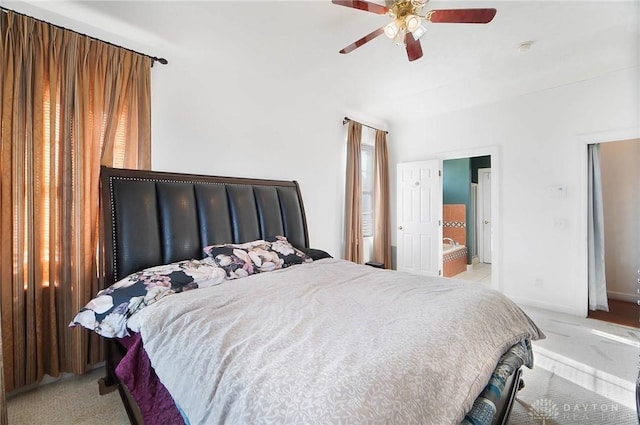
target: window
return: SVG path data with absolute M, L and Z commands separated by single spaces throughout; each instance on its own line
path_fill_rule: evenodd
M 59 230 L 53 228 L 53 216 L 57 214 L 54 194 L 60 191 L 59 173 L 62 161 L 60 151 L 63 144 L 62 138 L 61 107 L 59 95 L 57 101 L 52 102 L 49 82 L 45 80 L 42 111 L 43 139 L 41 161 L 41 172 L 37 173 L 43 200 L 38 205 L 41 211 L 40 231 L 37 236 L 40 252 L 34 257 L 40 259 L 42 277 L 41 282 L 41 287 L 49 287 L 51 284 L 58 287 L 60 283 L 56 277 L 50 277 L 50 265 L 53 261 L 56 265 L 61 261 L 59 252 L 49 252 L 53 240 L 57 237 Z M 125 167 L 127 110 L 127 106 L 124 104 L 123 111 L 117 119 L 117 123 L 113 149 L 113 162 L 112 166 L 120 168 Z M 24 239 L 24 273 L 28 275 L 28 269 L 30 262 L 29 253 L 30 245 L 28 241 L 30 220 L 25 220 Z M 108 117 L 105 112 L 102 118 L 100 136 L 100 146 L 104 144 L 106 125 Z M 34 200 L 25 194 L 24 203 L 27 214 L 36 207 Z M 24 289 L 27 290 L 29 281 L 25 280 Z M 90 123 L 94 124 L 93 115 L 91 115 Z M 31 172 L 26 168 L 25 173 Z M 52 115 L 52 107 L 55 111 Z
M 372 237 L 374 230 L 374 147 L 363 143 L 361 146 L 361 175 L 362 197 L 362 227 L 363 237 Z M 363 139 L 365 135 L 363 132 Z

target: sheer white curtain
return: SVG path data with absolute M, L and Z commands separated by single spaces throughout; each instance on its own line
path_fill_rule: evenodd
M 606 286 L 605 263 L 604 226 L 603 201 L 600 168 L 600 148 L 599 144 L 590 144 L 588 148 L 588 258 L 588 287 L 589 309 L 609 311 Z

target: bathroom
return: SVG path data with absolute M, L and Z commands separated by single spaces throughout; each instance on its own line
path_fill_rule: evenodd
M 491 275 L 491 235 L 490 204 L 490 184 L 482 184 L 490 178 L 491 160 L 490 155 L 477 157 L 443 160 L 443 276 L 448 277 L 453 277 L 479 281 L 490 285 Z

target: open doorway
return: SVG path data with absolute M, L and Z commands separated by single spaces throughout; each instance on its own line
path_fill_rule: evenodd
M 601 183 L 602 226 L 604 239 L 604 282 L 606 286 L 606 297 L 609 311 L 597 310 L 588 310 L 588 317 L 640 328 L 639 316 L 637 304 L 637 274 L 640 267 L 640 223 L 637 218 L 640 214 L 640 187 L 637 183 L 640 179 L 640 139 L 599 143 L 599 167 Z M 594 268 L 595 260 L 590 256 L 589 262 L 590 268 Z
M 443 183 L 442 188 L 443 210 L 443 268 L 445 276 L 477 282 L 488 287 L 492 286 L 493 220 L 491 207 L 492 181 L 492 155 L 483 155 L 443 160 Z

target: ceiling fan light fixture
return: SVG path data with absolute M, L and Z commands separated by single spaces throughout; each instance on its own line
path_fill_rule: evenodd
M 418 8 L 422 7 L 426 4 L 428 0 L 411 0 L 411 3 L 413 7 Z
M 401 27 L 399 21 L 395 20 L 385 26 L 384 28 L 384 32 L 387 37 L 391 39 L 395 39 L 395 38 L 400 32 Z
M 421 24 L 421 19 L 419 16 L 412 14 L 408 15 L 404 18 L 405 25 L 408 31 L 413 32 L 419 28 Z
M 404 45 L 405 43 L 405 39 L 406 31 L 403 29 L 402 29 L 395 35 L 394 39 L 393 39 L 396 46 Z
M 413 36 L 415 40 L 419 40 L 427 31 L 427 29 L 426 25 L 422 24 L 419 27 L 413 31 L 412 32 Z

